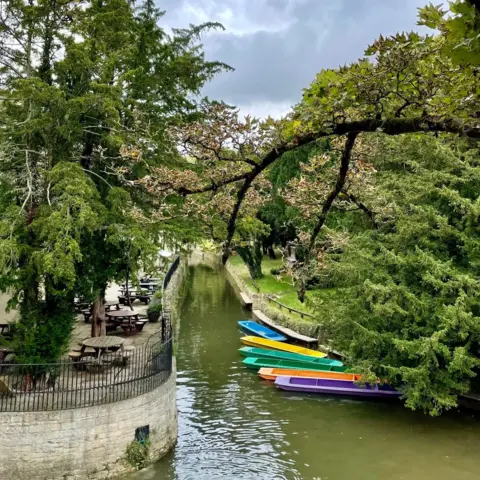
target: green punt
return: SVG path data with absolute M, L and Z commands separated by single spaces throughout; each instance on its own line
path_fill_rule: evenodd
M 328 365 L 342 367 L 343 363 L 337 360 L 326 358 L 319 358 L 297 353 L 251 347 L 243 347 L 238 350 L 241 354 L 247 357 L 266 358 L 290 361 L 298 361 L 321 365 Z
M 246 367 L 258 370 L 263 367 L 270 368 L 301 369 L 299 370 L 327 371 L 338 372 L 345 372 L 345 366 L 338 366 L 315 364 L 311 362 L 307 362 L 269 358 L 248 357 L 243 360 L 243 363 Z

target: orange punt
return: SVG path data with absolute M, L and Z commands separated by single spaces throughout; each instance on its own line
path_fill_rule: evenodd
M 263 379 L 274 381 L 279 376 L 303 377 L 328 379 L 350 381 L 358 381 L 361 379 L 361 375 L 352 373 L 344 373 L 325 371 L 297 370 L 293 369 L 271 368 L 261 367 L 258 373 Z

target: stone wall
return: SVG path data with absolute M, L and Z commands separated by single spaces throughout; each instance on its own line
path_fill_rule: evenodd
M 8 413 L 0 413 L 0 479 L 11 480 L 92 480 L 117 478 L 133 470 L 124 458 L 127 445 L 134 440 L 136 428 L 149 425 L 151 442 L 150 451 L 151 460 L 159 459 L 175 444 L 177 435 L 176 387 L 175 382 L 176 376 L 174 371 L 168 381 L 156 389 L 144 395 L 127 400 L 100 406 L 50 412 Z
M 178 333 L 178 330 L 180 321 L 180 310 L 183 304 L 185 289 L 185 279 L 187 274 L 188 264 L 187 260 L 182 257 L 179 265 L 175 273 L 172 277 L 166 289 L 163 294 L 164 296 L 164 308 L 170 312 L 173 331 Z

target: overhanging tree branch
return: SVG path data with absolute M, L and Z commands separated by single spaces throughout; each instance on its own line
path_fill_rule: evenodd
M 351 155 L 358 132 L 351 132 L 347 134 L 346 143 L 341 158 L 340 167 L 337 179 L 334 187 L 326 198 L 316 224 L 312 232 L 308 248 L 309 253 L 314 247 L 316 239 L 327 218 L 329 212 L 335 200 L 344 187 L 350 163 Z
M 480 139 L 480 121 L 476 119 L 461 120 L 457 119 L 446 119 L 442 120 L 437 118 L 420 117 L 416 118 L 367 119 L 337 124 L 328 129 L 296 136 L 293 140 L 271 149 L 253 169 L 209 185 L 192 189 L 181 187 L 176 191 L 183 195 L 199 194 L 218 189 L 223 186 L 243 180 L 253 176 L 255 177 L 281 157 L 284 153 L 306 145 L 326 137 L 351 133 L 368 133 L 379 132 L 389 135 L 397 135 L 420 132 L 439 132 L 450 133 Z
M 353 194 L 349 192 L 345 191 L 342 191 L 342 193 L 348 200 L 354 204 L 368 216 L 372 224 L 373 228 L 377 228 L 377 225 L 375 219 L 375 215 L 373 211 L 371 210 Z
M 358 134 L 364 132 L 381 132 L 387 135 L 398 135 L 419 132 L 445 132 L 480 139 L 480 122 L 476 119 L 461 120 L 457 119 L 444 119 L 423 117 L 412 118 L 369 119 L 347 122 L 331 126 L 331 128 L 297 136 L 291 141 L 272 148 L 254 168 L 244 173 L 238 174 L 218 182 L 213 182 L 209 185 L 191 189 L 181 187 L 176 191 L 185 196 L 213 191 L 223 186 L 244 180 L 244 182 L 237 193 L 237 199 L 227 226 L 227 233 L 222 260 L 224 264 L 228 258 L 231 243 L 234 235 L 236 222 L 240 208 L 247 192 L 257 177 L 285 153 L 314 142 L 322 138 L 338 135 L 347 135 L 347 142 L 342 155 L 341 169 L 335 186 L 325 203 L 310 240 L 309 250 L 311 250 L 322 227 L 333 202 L 343 188 L 352 150 Z

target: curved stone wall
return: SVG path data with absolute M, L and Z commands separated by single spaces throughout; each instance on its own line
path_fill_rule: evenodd
M 49 412 L 17 412 L 0 414 L 0 479 L 10 480 L 92 480 L 117 478 L 133 470 L 124 459 L 126 448 L 135 438 L 135 432 L 138 427 L 149 426 L 151 443 L 149 449 L 150 456 L 152 461 L 159 459 L 175 444 L 177 436 L 176 387 L 176 375 L 174 370 L 168 381 L 158 388 L 144 395 L 114 403 L 99 406 Z

